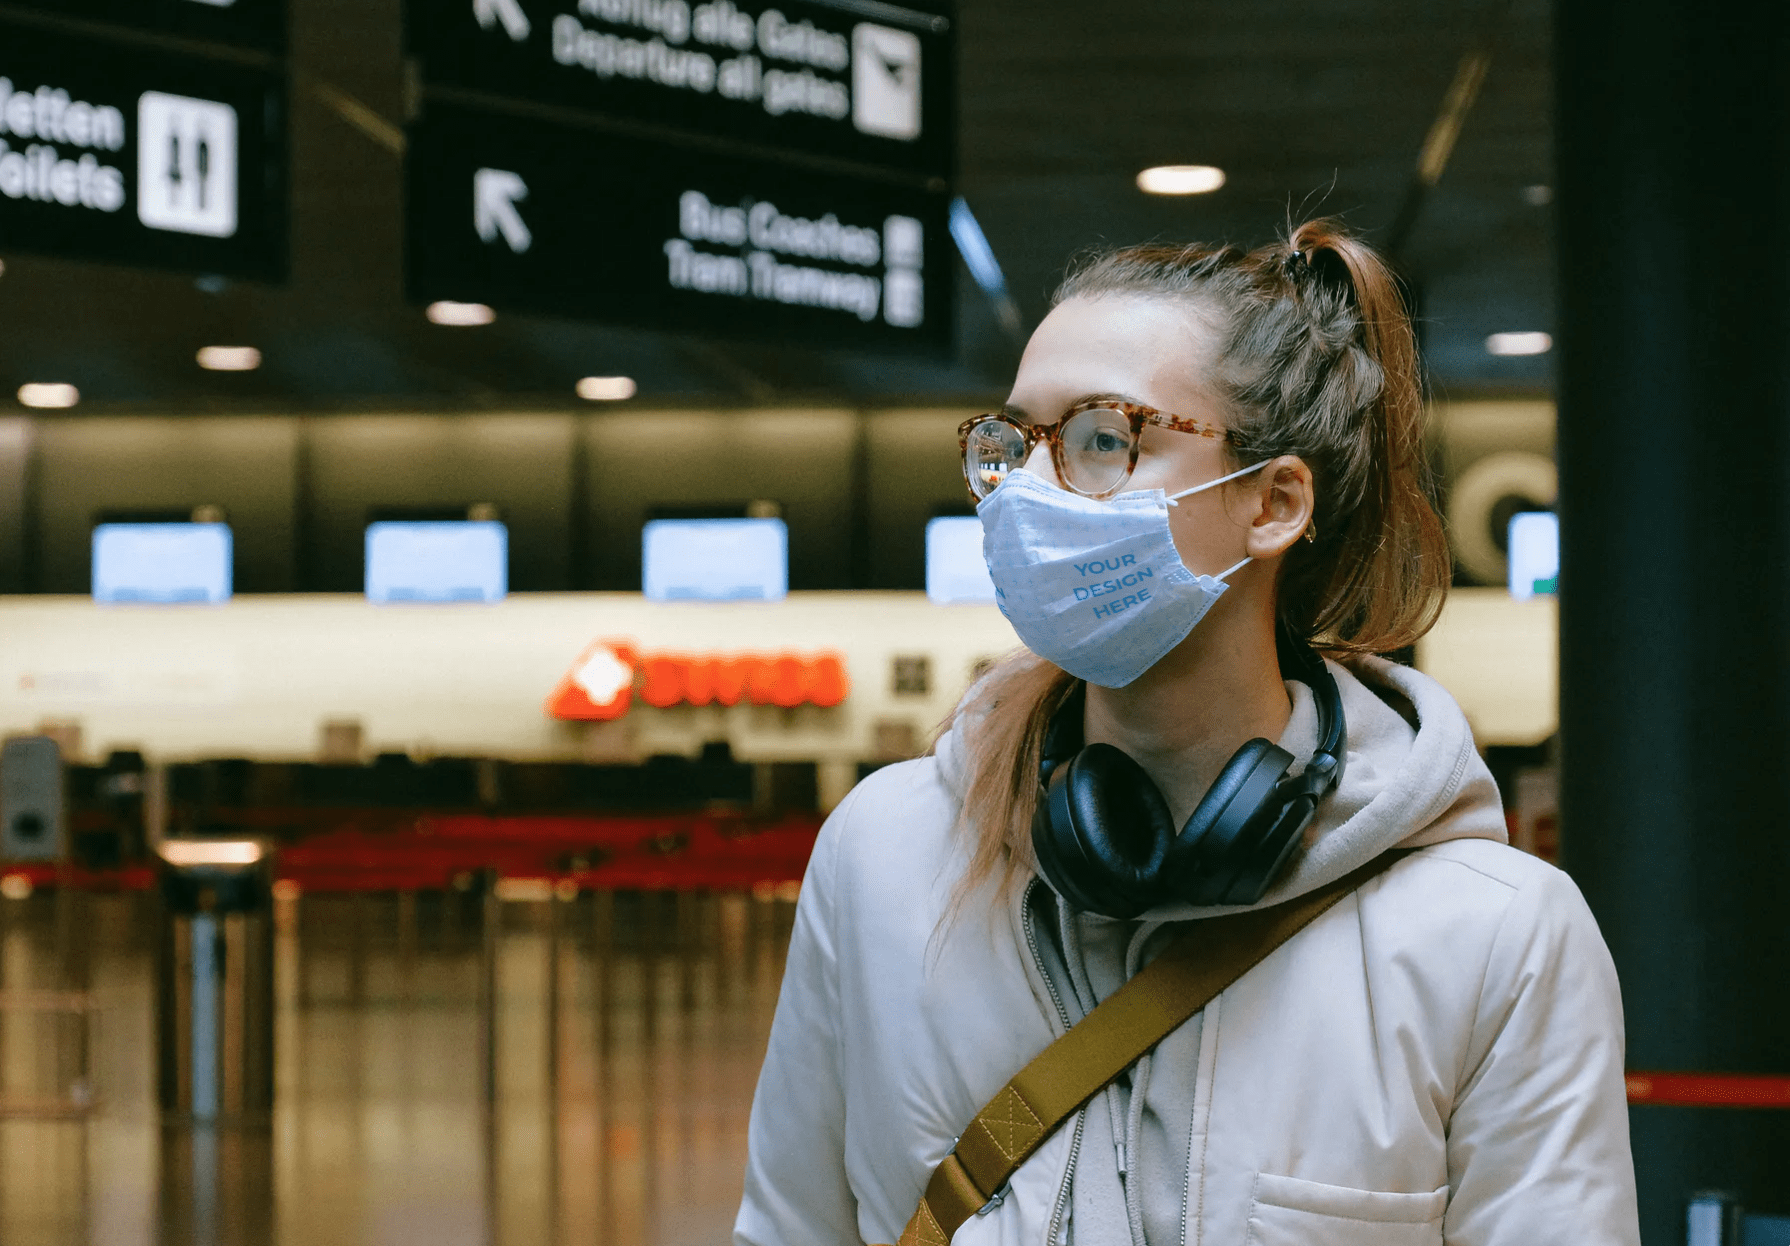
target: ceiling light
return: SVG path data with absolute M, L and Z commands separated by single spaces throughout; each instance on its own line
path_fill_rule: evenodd
M 631 398 L 637 393 L 637 384 L 632 378 L 624 376 L 589 376 L 578 381 L 576 387 L 577 396 L 590 401 L 616 401 Z
M 74 407 L 81 397 L 78 390 L 73 384 L 59 383 L 26 383 L 18 389 L 17 396 L 20 403 L 28 407 L 54 409 Z
M 464 303 L 444 300 L 431 303 L 426 310 L 426 316 L 433 323 L 440 325 L 462 327 L 486 325 L 493 322 L 495 315 L 493 309 L 486 305 L 477 303 Z
M 1525 202 L 1531 206 L 1538 207 L 1548 206 L 1553 201 L 1554 193 L 1552 186 L 1545 184 L 1533 184 L 1523 188 L 1521 194 Z
M 1536 331 L 1493 333 L 1486 338 L 1486 348 L 1489 353 L 1498 356 L 1527 356 L 1543 354 L 1551 351 L 1552 339 L 1549 333 Z
M 261 352 L 253 346 L 228 346 L 214 345 L 202 347 L 197 351 L 196 359 L 199 366 L 205 370 L 238 372 L 256 370 L 262 362 Z
M 1226 182 L 1226 174 L 1218 167 L 1203 165 L 1166 165 L 1148 168 L 1139 173 L 1136 180 L 1139 189 L 1147 193 L 1159 195 L 1189 195 L 1213 192 L 1221 188 Z

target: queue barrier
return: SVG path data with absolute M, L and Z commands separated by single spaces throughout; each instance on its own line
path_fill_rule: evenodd
M 160 938 L 158 943 L 156 1009 L 158 1095 L 162 1111 L 171 1118 L 201 1123 L 223 1120 L 253 1121 L 267 1118 L 274 1101 L 274 942 L 271 898 L 273 870 L 272 846 L 252 839 L 182 838 L 159 845 Z
M 475 813 L 255 808 L 220 816 L 232 836 L 247 834 L 281 841 L 275 878 L 306 892 L 436 890 L 465 886 L 480 870 L 493 870 L 501 878 L 532 878 L 594 890 L 735 890 L 800 883 L 822 821 L 818 814 L 788 814 L 767 820 L 723 813 L 624 816 L 560 815 L 495 816 Z M 61 886 L 84 890 L 152 890 L 157 876 L 154 867 L 133 865 L 113 870 L 94 870 L 52 863 L 0 864 L 0 891 Z

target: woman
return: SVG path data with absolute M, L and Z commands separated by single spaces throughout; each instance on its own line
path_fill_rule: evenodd
M 1411 645 L 1434 620 L 1449 578 L 1449 557 L 1423 481 L 1421 406 L 1411 327 L 1387 269 L 1367 246 L 1325 221 L 1260 250 L 1140 247 L 1098 257 L 1071 275 L 1025 351 L 1007 408 L 964 427 L 966 466 L 1002 608 L 1029 649 L 976 683 L 928 757 L 876 772 L 827 821 L 808 871 L 752 1122 L 738 1244 L 894 1243 L 953 1139 L 1017 1070 L 1127 980 L 1187 923 L 1309 894 L 1395 848 L 1410 849 L 1233 984 L 1050 1137 L 1016 1172 L 1003 1199 L 957 1230 L 963 1244 L 1624 1244 L 1638 1241 L 1624 1092 L 1621 1006 L 1611 961 L 1579 892 L 1561 872 L 1508 847 L 1498 795 L 1457 705 L 1427 677 L 1372 656 Z M 1317 813 L 1286 851 L 1218 874 L 1188 843 L 1241 765 L 1274 762 L 1273 740 L 1311 773 Z M 1055 772 L 1099 756 L 1116 810 L 1103 875 L 1065 849 Z M 1347 739 L 1334 763 L 1319 747 L 1334 718 Z M 1160 821 L 1166 804 L 1167 845 L 1135 829 Z M 1313 673 L 1300 643 L 1332 655 Z

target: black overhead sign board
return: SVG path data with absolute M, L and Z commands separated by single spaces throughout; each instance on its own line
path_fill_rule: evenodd
M 407 153 L 407 281 L 414 300 L 449 299 L 668 330 L 849 348 L 939 355 L 952 342 L 952 271 L 947 210 L 955 156 L 955 28 L 950 0 L 406 0 L 406 45 L 420 63 L 424 94 Z
M 462 88 L 511 99 L 576 108 L 631 122 L 943 179 L 954 173 L 955 32 L 949 15 L 881 0 L 407 0 L 407 42 L 427 84 Z
M 15 251 L 268 279 L 282 279 L 285 269 L 285 107 L 283 78 L 274 72 L 76 33 L 0 23 L 0 253 Z
M 54 17 L 108 23 L 134 31 L 223 44 L 273 53 L 282 52 L 285 46 L 286 0 L 6 0 L 7 8 L 37 11 Z
M 951 341 L 952 275 L 946 191 L 727 155 L 437 103 L 410 132 L 407 255 L 410 293 L 416 300 L 449 299 L 675 331 L 764 338 L 826 346 L 936 353 Z

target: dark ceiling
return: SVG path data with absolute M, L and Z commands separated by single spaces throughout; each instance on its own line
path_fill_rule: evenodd
M 643 402 L 970 401 L 1003 390 L 1017 350 L 978 288 L 960 271 L 957 362 L 929 364 L 696 340 L 513 315 L 476 330 L 431 326 L 402 296 L 399 155 L 386 142 L 405 115 L 398 0 L 292 0 L 294 199 L 290 282 L 276 289 L 0 253 L 0 404 L 24 381 L 70 380 L 83 390 L 82 411 L 455 409 L 574 404 L 573 381 L 592 373 L 636 376 Z M 1206 0 L 961 0 L 961 192 L 982 223 L 1026 322 L 1034 324 L 1067 257 L 1087 245 L 1161 239 L 1262 241 L 1302 212 L 1336 213 L 1383 242 L 1408 197 L 1420 149 L 1463 59 L 1487 27 L 1484 6 L 1417 0 L 1261 0 L 1223 6 Z M 1549 209 L 1533 202 L 1550 178 L 1549 10 L 1543 0 L 1500 4 L 1490 67 L 1441 181 L 1424 200 L 1397 258 L 1417 293 L 1432 380 L 1441 394 L 1546 390 L 1547 358 L 1492 358 L 1483 347 L 1487 333 L 1552 325 Z M 1216 163 L 1230 178 L 1217 194 L 1175 199 L 1146 197 L 1132 180 L 1146 164 Z M 197 347 L 217 342 L 258 345 L 266 363 L 254 374 L 206 374 L 193 363 Z

